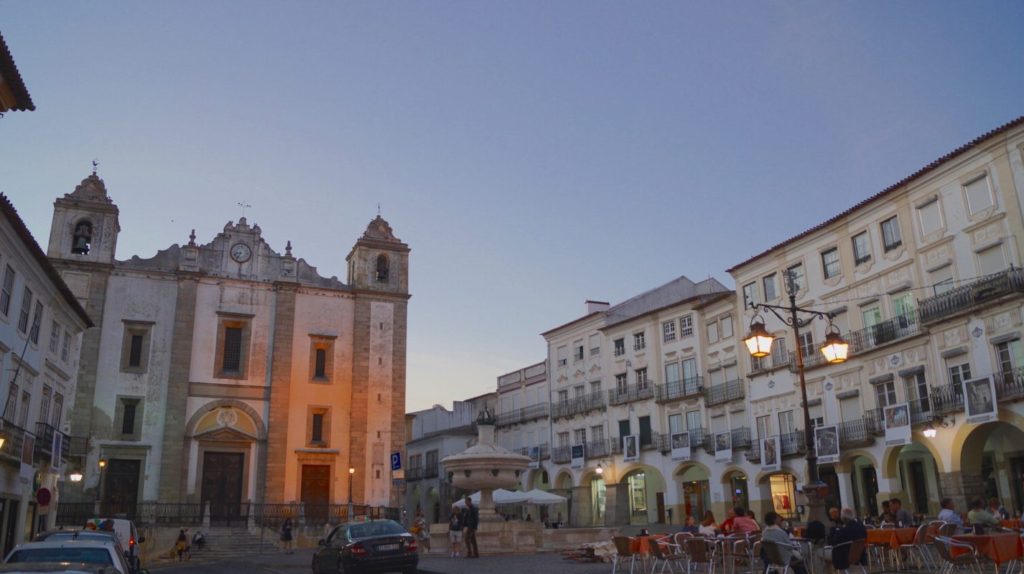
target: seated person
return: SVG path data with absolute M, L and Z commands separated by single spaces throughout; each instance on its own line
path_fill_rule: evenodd
M 726 534 L 732 534 L 734 527 L 734 521 L 736 516 L 734 508 L 727 508 L 727 518 L 722 522 L 721 526 L 721 530 Z
M 975 530 L 975 534 L 980 534 L 987 528 L 999 526 L 999 520 L 990 512 L 985 507 L 983 499 L 977 499 L 971 504 L 971 509 L 968 514 L 968 519 Z
M 955 511 L 953 498 L 946 497 L 940 501 L 941 509 L 938 515 L 938 520 L 955 525 L 960 529 L 964 529 L 964 523 L 962 517 Z
M 741 507 L 734 508 L 735 516 L 733 523 L 733 531 L 738 534 L 749 534 L 759 532 L 760 528 L 756 521 L 746 515 L 746 511 Z
M 693 516 L 692 515 L 686 517 L 684 525 L 681 530 L 683 532 L 690 533 L 695 535 L 699 534 L 699 529 Z
M 767 552 L 764 547 L 770 544 L 774 544 L 778 550 L 783 562 L 788 562 L 791 570 L 796 574 L 808 574 L 802 562 L 803 558 L 799 552 L 793 548 L 789 536 L 782 528 L 778 526 L 779 516 L 776 512 L 772 511 L 766 514 L 764 518 L 766 526 L 762 538 L 762 556 L 768 563 Z
M 855 512 L 850 508 L 843 508 L 840 514 L 841 527 L 833 530 L 829 537 L 828 544 L 833 547 L 829 556 L 825 554 L 824 558 L 832 563 L 834 569 L 839 570 L 848 569 L 851 565 L 849 556 L 851 545 L 845 543 L 867 539 L 867 529 L 861 522 L 857 520 Z M 859 564 L 866 564 L 867 552 L 862 552 Z

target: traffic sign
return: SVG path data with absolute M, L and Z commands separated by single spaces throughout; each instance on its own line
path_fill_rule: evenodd
M 391 470 L 398 470 L 402 468 L 401 461 L 401 452 L 395 452 L 391 454 Z

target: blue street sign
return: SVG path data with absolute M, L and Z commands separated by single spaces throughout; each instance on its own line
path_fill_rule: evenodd
M 400 452 L 395 452 L 391 454 L 391 470 L 396 471 L 394 470 L 399 470 L 402 468 L 401 463 L 401 456 Z

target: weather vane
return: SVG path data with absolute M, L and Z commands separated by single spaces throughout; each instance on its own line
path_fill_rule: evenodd
M 98 159 L 94 159 L 91 163 L 93 168 L 92 173 L 94 176 L 97 175 L 97 168 L 99 164 Z
M 242 210 L 242 216 L 244 219 L 245 215 L 245 210 L 252 207 L 251 205 L 245 202 L 238 202 L 237 204 Z
M 377 212 L 378 218 L 381 214 L 381 205 L 378 201 L 377 208 Z

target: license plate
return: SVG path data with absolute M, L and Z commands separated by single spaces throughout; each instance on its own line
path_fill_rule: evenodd
M 396 544 L 390 544 L 378 545 L 375 550 L 382 551 L 387 551 L 398 550 L 400 544 L 394 543 Z

